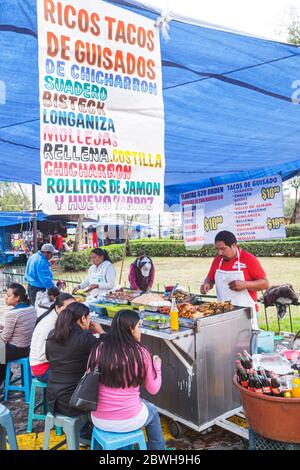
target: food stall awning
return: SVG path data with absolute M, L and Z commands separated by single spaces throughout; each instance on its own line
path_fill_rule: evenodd
M 32 222 L 32 213 L 28 212 L 0 212 L 0 227 L 12 226 L 13 225 L 23 224 L 28 222 Z M 46 220 L 47 218 L 46 214 L 42 212 L 37 212 L 37 220 L 40 221 Z
M 295 175 L 300 169 L 299 146 L 300 118 L 299 91 L 300 49 L 293 45 L 245 35 L 192 23 L 192 19 L 174 19 L 170 20 L 170 41 L 161 40 L 164 103 L 165 109 L 165 144 L 166 158 L 165 203 L 170 204 L 179 203 L 179 194 L 196 188 L 245 179 L 262 177 L 278 173 L 285 180 Z M 40 184 L 38 70 L 36 0 L 0 0 L 0 160 L 2 180 Z M 113 1 L 113 3 L 156 20 L 159 13 L 152 11 L 141 2 Z

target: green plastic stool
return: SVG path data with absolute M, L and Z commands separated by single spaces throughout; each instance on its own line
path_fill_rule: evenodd
M 42 382 L 35 378 L 32 381 L 29 406 L 28 415 L 27 432 L 32 433 L 32 425 L 34 420 L 45 420 L 48 411 L 48 407 L 46 399 L 46 393 L 47 383 Z M 43 399 L 39 403 L 35 404 L 36 396 L 36 392 L 38 388 L 43 388 Z M 36 413 L 35 411 L 42 406 L 43 409 L 43 413 Z
M 50 434 L 51 429 L 56 426 L 62 428 L 66 436 L 66 441 L 68 450 L 79 450 L 79 446 L 80 430 L 81 426 L 88 420 L 87 414 L 82 415 L 75 417 L 70 417 L 58 414 L 54 416 L 49 412 L 46 417 L 45 423 L 44 438 L 43 450 L 48 450 L 49 446 Z
M 18 446 L 17 444 L 15 430 L 12 415 L 9 409 L 5 405 L 0 404 L 0 450 L 6 450 L 6 437 L 7 435 L 11 451 L 12 450 L 18 450 Z
M 32 429 L 33 421 L 36 420 L 45 420 L 49 409 L 47 402 L 46 395 L 47 383 L 40 381 L 37 378 L 33 378 L 31 388 L 28 416 L 27 432 L 31 433 Z M 43 388 L 43 399 L 39 403 L 35 404 L 36 396 L 36 392 L 38 388 Z M 63 432 L 62 428 L 55 426 L 55 431 L 57 436 L 63 435 Z M 42 407 L 44 413 L 34 413 L 40 407 Z

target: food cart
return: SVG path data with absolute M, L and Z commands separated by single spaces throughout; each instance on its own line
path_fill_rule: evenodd
M 157 406 L 160 413 L 170 418 L 170 432 L 177 438 L 181 432 L 181 423 L 199 432 L 217 424 L 236 433 L 226 422 L 227 417 L 241 411 L 240 404 L 240 395 L 233 385 L 234 363 L 238 352 L 244 349 L 249 349 L 251 334 L 250 308 L 235 307 L 232 311 L 196 319 L 180 319 L 180 327 L 178 331 L 173 331 L 168 328 L 162 329 L 155 329 L 142 325 L 142 341 L 152 353 L 158 355 L 162 360 L 162 386 L 158 394 L 154 396 L 142 390 L 142 396 Z M 110 326 L 112 319 L 102 315 L 92 317 L 94 321 L 98 321 L 105 329 Z M 246 431 L 237 431 L 237 433 L 246 437 Z

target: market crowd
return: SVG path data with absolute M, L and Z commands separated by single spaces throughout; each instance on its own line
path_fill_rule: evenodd
M 88 300 L 96 298 L 114 289 L 116 284 L 116 272 L 106 250 L 94 247 L 91 252 L 91 265 L 83 282 L 74 288 L 73 295 L 63 292 L 64 284 L 54 285 L 50 262 L 56 250 L 52 244 L 46 243 L 28 260 L 24 278 L 27 285 L 27 293 L 23 285 L 12 283 L 7 290 L 6 302 L 11 308 L 5 318 L 5 323 L 0 333 L 0 339 L 5 346 L 5 360 L 0 365 L 0 385 L 4 381 L 6 374 L 6 362 L 28 356 L 33 377 L 47 384 L 47 401 L 52 414 L 61 414 L 72 417 L 82 415 L 82 410 L 75 407 L 71 398 L 87 369 L 99 369 L 99 379 L 96 392 L 98 397 L 96 409 L 86 415 L 81 431 L 81 440 L 86 443 L 90 439 L 92 427 L 111 432 L 130 432 L 145 426 L 148 440 L 148 448 L 155 450 L 164 449 L 165 445 L 158 412 L 155 406 L 140 397 L 141 385 L 152 395 L 159 393 L 162 384 L 161 359 L 151 353 L 141 341 L 141 320 L 137 311 L 128 309 L 118 311 L 108 332 L 104 331 L 99 323 L 90 320 L 89 308 L 85 303 L 77 302 L 74 295 L 83 292 Z M 251 307 L 252 329 L 257 329 L 257 292 L 269 286 L 266 274 L 255 256 L 239 248 L 234 234 L 223 230 L 215 237 L 216 256 L 207 275 L 200 288 L 201 293 L 205 294 L 215 285 L 219 302 L 229 300 L 235 305 Z M 140 256 L 130 265 L 129 280 L 131 289 L 147 292 L 153 285 L 155 273 L 153 262 L 149 256 Z
M 0 365 L 0 386 L 4 383 L 6 372 L 6 362 L 21 358 L 29 357 L 32 376 L 47 384 L 47 401 L 51 414 L 61 414 L 72 417 L 82 415 L 83 411 L 69 404 L 74 391 L 87 369 L 87 365 L 100 371 L 99 380 L 97 410 L 87 413 L 80 432 L 80 442 L 87 445 L 91 437 L 92 427 L 111 432 L 130 432 L 145 426 L 148 440 L 148 448 L 154 450 L 165 449 L 165 445 L 158 412 L 154 405 L 140 397 L 140 387 L 144 386 L 150 394 L 157 394 L 161 386 L 161 359 L 157 356 L 153 356 L 141 342 L 141 324 L 138 312 L 131 310 L 120 310 L 113 319 L 110 330 L 105 333 L 99 324 L 90 320 L 90 314 L 88 306 L 75 300 L 73 295 L 63 292 L 63 284 L 55 286 L 50 262 L 56 250 L 52 244 L 46 243 L 28 260 L 24 279 L 27 284 L 27 291 L 21 284 L 13 283 L 7 289 L 6 302 L 10 309 L 5 317 L 5 322 L 0 331 L 0 340 L 5 346 L 5 360 Z M 91 253 L 91 264 L 86 279 L 72 291 L 83 290 L 86 295 L 92 298 L 115 288 L 116 272 L 106 251 L 96 247 Z M 130 283 L 134 289 L 146 290 L 152 286 L 154 277 L 154 268 L 151 259 L 147 257 L 139 257 L 130 268 Z

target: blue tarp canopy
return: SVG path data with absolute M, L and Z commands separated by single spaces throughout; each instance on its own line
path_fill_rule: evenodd
M 27 223 L 32 221 L 32 213 L 26 212 L 0 212 L 0 227 L 12 226 L 15 225 Z M 38 221 L 42 221 L 46 219 L 48 217 L 43 213 L 38 211 L 37 215 L 37 219 Z
M 284 180 L 296 175 L 300 168 L 299 142 L 300 128 L 300 106 L 292 103 L 293 82 L 300 79 L 300 49 L 295 46 L 175 21 L 170 22 L 170 41 L 161 40 L 164 102 L 165 108 L 165 151 L 166 155 L 165 202 L 169 204 L 179 203 L 179 193 L 201 187 L 280 173 Z M 1 180 L 40 184 L 39 144 L 38 52 L 36 6 L 36 0 L 0 0 L 0 103 L 1 99 L 1 86 L 6 88 L 6 102 L 0 105 L 0 152 Z M 140 8 L 130 6 L 130 2 L 114 1 L 114 4 L 128 8 L 155 20 L 158 15 Z

